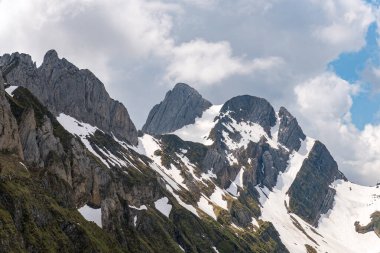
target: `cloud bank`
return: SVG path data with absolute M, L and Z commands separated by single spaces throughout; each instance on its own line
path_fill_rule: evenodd
M 366 184 L 372 184 L 380 180 L 380 141 L 380 126 L 369 123 L 361 132 L 351 121 L 350 109 L 353 102 L 352 98 L 362 91 L 361 83 L 351 84 L 327 70 L 328 63 L 337 58 L 341 53 L 357 51 L 365 45 L 365 36 L 370 23 L 380 21 L 377 9 L 360 0 L 287 0 L 241 0 L 231 1 L 209 0 L 123 0 L 64 0 L 0 0 L 0 34 L 1 42 L 0 53 L 23 52 L 30 53 L 39 65 L 46 50 L 54 48 L 64 57 L 80 67 L 92 70 L 105 84 L 111 95 L 125 104 L 138 126 L 142 125 L 151 107 L 162 99 L 166 91 L 177 82 L 186 82 L 195 87 L 214 103 L 221 103 L 235 95 L 248 94 L 264 97 L 277 107 L 284 105 L 297 116 L 306 133 L 325 142 L 337 159 L 341 169 L 351 180 Z M 374 84 L 374 90 L 378 90 L 379 70 L 375 66 L 368 69 L 367 80 Z

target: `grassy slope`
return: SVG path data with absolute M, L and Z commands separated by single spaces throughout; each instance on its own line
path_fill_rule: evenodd
M 27 171 L 19 162 L 15 156 L 0 154 L 0 252 L 126 252 L 115 240 L 93 223 L 85 220 L 76 209 L 64 208 L 58 204 L 56 200 L 44 189 L 39 175 Z

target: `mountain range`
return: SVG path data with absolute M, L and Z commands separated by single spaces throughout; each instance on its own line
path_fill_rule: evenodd
M 239 252 L 380 253 L 380 188 L 352 184 L 343 174 L 326 146 L 304 133 L 296 118 L 284 107 L 275 108 L 265 99 L 250 95 L 243 95 L 232 98 L 221 105 L 214 105 L 186 83 L 179 83 L 151 110 L 143 127 L 138 131 L 123 104 L 111 98 L 102 83 L 92 72 L 78 68 L 67 60 L 59 57 L 55 50 L 46 52 L 42 65 L 37 67 L 29 55 L 20 53 L 6 54 L 0 57 L 0 252 L 209 252 L 222 253 Z

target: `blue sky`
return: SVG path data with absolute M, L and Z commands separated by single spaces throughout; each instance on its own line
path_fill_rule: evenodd
M 351 110 L 353 123 L 360 129 L 363 129 L 364 125 L 370 123 L 380 123 L 377 114 L 380 110 L 380 94 L 371 91 L 371 84 L 362 79 L 362 72 L 370 61 L 375 66 L 379 66 L 379 47 L 377 42 L 378 38 L 378 28 L 376 23 L 372 23 L 368 29 L 366 37 L 366 45 L 360 50 L 357 52 L 342 53 L 338 58 L 329 64 L 329 69 L 333 71 L 343 79 L 353 84 L 360 82 L 361 90 L 357 95 L 353 97 L 353 104 Z

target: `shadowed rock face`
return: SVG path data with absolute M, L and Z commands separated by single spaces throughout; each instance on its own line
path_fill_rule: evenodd
M 163 134 L 173 132 L 183 127 L 183 126 L 195 123 L 195 119 L 202 116 L 202 113 L 212 105 L 209 101 L 205 100 L 196 90 L 186 84 L 179 83 L 170 91 L 166 95 L 164 100 L 159 104 L 155 105 L 149 114 L 146 122 L 142 129 L 143 132 L 151 134 Z
M 278 141 L 285 146 L 291 150 L 295 150 L 298 151 L 301 146 L 301 140 L 305 140 L 306 137 L 298 123 L 295 117 L 294 117 L 283 107 L 281 107 L 279 113 L 280 123 L 278 135 Z
M 289 197 L 289 205 L 290 211 L 296 214 L 309 223 L 316 226 L 321 214 L 326 213 L 332 206 L 335 194 L 335 190 L 329 187 L 335 180 L 342 179 L 346 180 L 343 174 L 338 170 L 338 166 L 337 164 L 325 146 L 321 142 L 316 141 L 308 157 L 304 162 L 294 181 L 288 191 Z
M 95 77 L 89 70 L 83 70 L 79 69 L 65 59 L 59 59 L 56 51 L 52 50 L 46 53 L 42 64 L 38 69 L 29 55 L 15 53 L 11 55 L 5 55 L 0 58 L 0 66 L 12 65 L 12 68 L 6 75 L 7 82 L 12 85 L 23 86 L 27 88 L 45 105 L 55 114 L 64 113 L 82 121 L 98 127 L 103 130 L 109 133 L 113 133 L 117 138 L 127 141 L 136 146 L 137 142 L 137 131 L 129 116 L 127 109 L 119 102 L 111 99 L 100 80 Z M 17 66 L 11 64 L 17 59 Z

